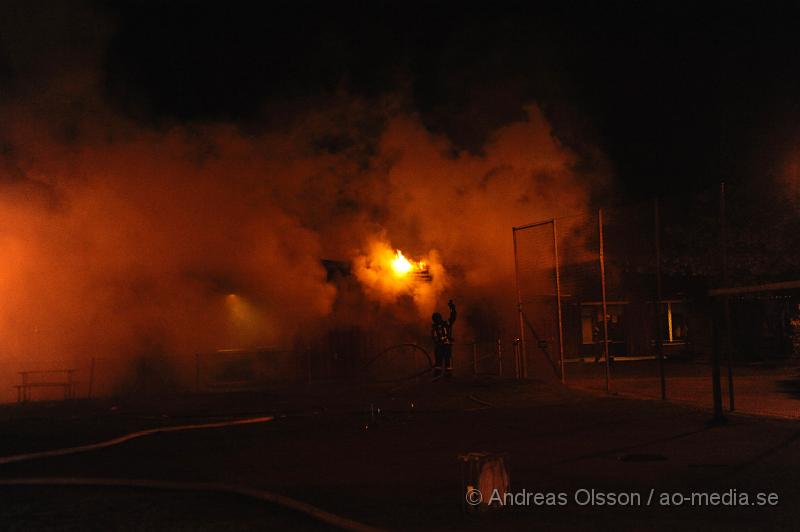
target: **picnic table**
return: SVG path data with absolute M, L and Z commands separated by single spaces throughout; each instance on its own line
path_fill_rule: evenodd
M 21 403 L 31 400 L 31 392 L 33 389 L 46 388 L 62 388 L 64 393 L 65 400 L 74 398 L 75 392 L 75 386 L 74 373 L 78 370 L 74 369 L 61 369 L 57 370 L 45 370 L 25 371 L 19 372 L 21 379 L 21 384 L 15 385 L 17 392 L 17 401 Z

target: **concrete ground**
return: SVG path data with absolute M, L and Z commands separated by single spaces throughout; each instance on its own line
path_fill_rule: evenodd
M 734 415 L 723 425 L 711 426 L 709 411 L 687 405 L 606 396 L 535 381 L 524 383 L 489 379 L 472 381 L 411 382 L 395 389 L 333 384 L 280 393 L 177 397 L 141 402 L 29 406 L 25 412 L 14 406 L 0 411 L 0 430 L 15 437 L 0 441 L 2 454 L 72 445 L 146 427 L 271 412 L 277 419 L 265 424 L 156 435 L 91 453 L 0 466 L 0 478 L 41 477 L 94 477 L 215 482 L 265 489 L 299 499 L 340 515 L 380 528 L 444 530 L 479 529 L 639 530 L 644 529 L 794 529 L 800 513 L 800 426 L 795 420 Z M 206 493 L 155 492 L 128 488 L 1 487 L 0 523 L 4 529 L 34 530 L 63 529 L 181 530 L 315 529 L 321 526 L 304 515 L 235 496 Z M 562 497 L 565 505 L 528 505 L 475 513 L 465 512 L 458 454 L 471 451 L 506 452 L 513 493 Z M 598 504 L 616 495 L 632 505 Z M 737 504 L 713 504 L 714 496 Z
M 783 364 L 765 365 L 739 365 L 732 365 L 734 410 L 742 413 L 775 417 L 800 418 L 800 366 Z M 710 369 L 709 364 L 669 360 L 664 365 L 667 399 L 672 402 L 682 403 L 710 409 L 713 404 Z M 655 360 L 644 360 L 615 362 L 610 374 L 610 391 L 622 396 L 646 399 L 661 399 L 661 388 L 658 364 Z M 604 393 L 606 389 L 605 369 L 604 360 L 599 363 L 575 363 L 567 365 L 567 383 L 570 387 Z M 721 370 L 722 395 L 725 410 L 730 410 L 728 367 L 723 363 Z

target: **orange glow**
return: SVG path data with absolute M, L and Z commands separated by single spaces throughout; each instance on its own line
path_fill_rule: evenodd
M 399 276 L 403 276 L 409 272 L 412 267 L 411 263 L 407 260 L 400 250 L 396 250 L 396 254 L 391 264 L 393 270 L 395 274 Z
M 396 276 L 403 277 L 413 270 L 413 271 L 420 272 L 425 270 L 425 264 L 423 261 L 415 262 L 409 261 L 400 250 L 396 250 L 395 256 L 391 263 L 392 270 Z
M 421 260 L 415 260 L 390 244 L 386 239 L 378 238 L 370 241 L 364 253 L 354 257 L 353 262 L 354 275 L 362 286 L 367 296 L 371 299 L 385 303 L 395 303 L 399 298 L 410 296 L 421 316 L 429 316 L 436 306 L 439 296 L 448 285 L 448 278 L 437 251 L 433 249 Z

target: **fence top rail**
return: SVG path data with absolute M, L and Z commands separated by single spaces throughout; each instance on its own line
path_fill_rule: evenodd
M 194 357 L 201 356 L 205 357 L 214 356 L 218 356 L 249 355 L 260 354 L 258 355 L 268 354 L 272 355 L 279 354 L 294 354 L 299 351 L 288 349 L 277 349 L 265 348 L 263 349 L 224 349 L 207 352 L 196 352 Z
M 774 291 L 785 290 L 800 289 L 800 280 L 794 280 L 796 281 L 791 281 L 768 283 L 763 284 L 738 287 L 731 287 L 712 289 L 708 292 L 710 296 L 729 295 L 733 295 L 746 293 L 750 293 Z
M 77 371 L 77 369 L 65 369 L 61 370 L 35 370 L 21 371 L 17 374 L 24 375 L 35 375 L 54 374 L 58 374 L 62 373 L 67 374 L 72 373 Z
M 528 229 L 530 228 L 548 224 L 553 222 L 555 218 L 548 219 L 519 226 L 512 227 L 512 231 L 516 231 Z

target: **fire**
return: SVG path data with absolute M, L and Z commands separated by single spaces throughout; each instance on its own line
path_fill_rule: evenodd
M 365 253 L 353 257 L 353 271 L 356 278 L 362 286 L 366 295 L 372 300 L 391 304 L 402 298 L 410 297 L 419 312 L 420 316 L 430 316 L 433 311 L 442 292 L 448 285 L 448 279 L 437 250 L 432 250 L 418 261 L 404 255 L 402 251 L 394 247 L 385 238 L 375 238 L 367 243 Z
M 396 252 L 391 264 L 392 269 L 395 275 L 399 277 L 403 277 L 413 270 L 415 272 L 422 272 L 426 271 L 426 266 L 423 261 L 415 262 L 409 261 L 399 249 Z
M 400 250 L 396 250 L 396 254 L 391 264 L 392 268 L 396 275 L 403 276 L 411 270 L 412 266 L 410 262 L 408 261 Z

